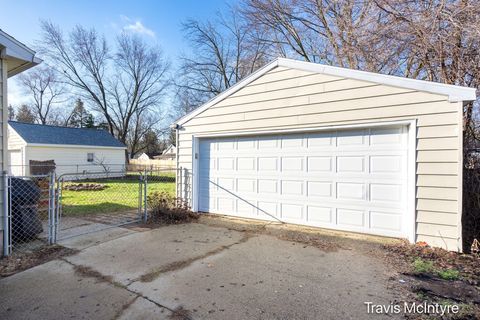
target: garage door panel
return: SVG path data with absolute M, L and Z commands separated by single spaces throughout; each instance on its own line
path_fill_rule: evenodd
M 281 206 L 281 218 L 292 221 L 301 221 L 303 218 L 303 206 L 299 204 L 286 203 L 282 203 Z
M 257 207 L 256 202 L 255 200 L 245 199 L 237 199 L 237 212 L 243 215 L 251 216 L 255 216 L 257 211 Z
M 332 210 L 334 210 L 330 207 L 314 206 L 309 206 L 311 205 L 307 206 L 307 222 L 314 224 L 318 223 L 333 224 L 333 219 Z
M 406 203 L 406 170 L 407 148 L 406 129 L 401 127 L 383 127 L 377 128 L 325 132 L 232 138 L 220 138 L 200 140 L 199 209 L 206 211 L 269 220 L 279 219 L 286 222 L 376 234 L 398 236 L 402 234 Z
M 303 172 L 304 162 L 304 158 L 302 157 L 282 157 L 281 160 L 281 170 L 284 171 L 291 172 L 295 172 L 299 173 Z
M 337 223 L 338 225 L 342 225 L 350 227 L 364 227 L 365 225 L 365 217 L 364 219 L 365 212 L 361 210 L 357 210 L 341 208 L 337 208 Z
M 258 193 L 261 194 L 276 194 L 278 191 L 277 187 L 278 183 L 276 180 L 268 179 L 258 179 Z
M 282 136 L 281 141 L 281 145 L 282 149 L 292 149 L 292 148 L 296 150 L 303 147 L 304 145 L 304 136 L 302 135 L 290 135 L 286 136 Z
M 341 131 L 337 133 L 337 145 L 340 146 L 352 146 L 352 145 L 356 146 L 365 144 L 366 140 L 365 139 L 365 130 L 351 130 L 347 131 Z
M 401 214 L 393 214 L 388 212 L 376 211 L 370 211 L 370 227 L 374 229 L 392 231 L 401 232 L 401 222 L 402 218 Z
M 371 201 L 394 202 L 398 202 L 402 200 L 402 193 L 403 189 L 401 184 L 382 184 L 374 183 L 370 185 L 370 199 Z
M 346 173 L 357 172 L 355 173 L 365 172 L 365 161 L 364 157 L 358 156 L 338 156 L 337 159 L 337 163 L 336 167 L 338 173 Z
M 307 147 L 310 149 L 320 148 L 331 147 L 334 145 L 334 139 L 336 139 L 336 135 L 330 132 L 328 133 L 316 133 L 308 134 L 307 137 Z
M 332 197 L 333 195 L 333 182 L 329 181 L 308 181 L 307 184 L 307 195 L 313 197 Z
M 237 170 L 240 171 L 253 171 L 256 169 L 255 166 L 255 157 L 241 157 L 237 158 Z
M 403 160 L 401 155 L 377 155 L 375 156 L 370 156 L 370 173 L 396 173 L 401 172 L 403 168 L 402 164 Z
M 361 183 L 348 183 L 340 182 L 336 184 L 337 188 L 337 199 L 344 200 L 364 200 L 365 198 L 365 184 Z
M 281 194 L 284 195 L 297 195 L 301 196 L 304 195 L 304 190 L 303 181 L 283 180 L 281 182 Z
M 233 157 L 231 158 L 223 157 L 219 157 L 218 160 L 218 166 L 217 170 L 234 170 L 235 168 L 235 162 Z
M 237 191 L 240 192 L 246 192 L 255 193 L 256 191 L 256 187 L 255 189 L 256 184 L 256 180 L 254 179 L 238 178 L 237 181 Z
M 277 171 L 278 169 L 278 164 L 277 166 L 278 160 L 276 157 L 259 157 L 258 160 L 258 170 L 261 171 Z
M 277 203 L 276 202 L 258 201 L 258 205 L 257 210 L 259 217 L 264 219 L 274 217 L 278 217 L 277 207 L 278 207 Z
M 326 157 L 322 156 L 320 157 L 307 157 L 307 163 L 308 169 L 307 167 L 308 172 L 332 172 L 333 170 L 332 162 L 332 157 Z

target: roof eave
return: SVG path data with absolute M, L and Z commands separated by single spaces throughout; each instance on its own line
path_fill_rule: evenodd
M 36 52 L 17 40 L 1 30 L 0 31 L 0 43 L 1 53 L 0 55 L 2 59 L 10 60 L 14 63 L 7 63 L 7 77 L 11 77 L 37 65 L 43 61 L 36 56 Z
M 467 102 L 476 100 L 476 88 L 463 87 L 439 83 L 395 76 L 350 69 L 330 66 L 284 58 L 278 58 L 266 65 L 215 97 L 196 109 L 172 123 L 171 128 L 176 129 L 188 121 L 217 103 L 218 103 L 260 77 L 269 71 L 276 67 L 284 67 L 342 77 L 349 78 L 398 87 L 428 92 L 448 96 L 448 102 L 458 102 L 462 101 Z

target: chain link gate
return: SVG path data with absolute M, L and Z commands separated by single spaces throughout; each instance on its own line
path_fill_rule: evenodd
M 146 220 L 144 206 L 144 194 L 146 186 L 146 181 L 143 174 L 120 172 L 102 172 L 78 174 L 64 174 L 58 178 L 56 191 L 57 199 L 56 220 L 58 224 L 56 240 L 61 240 L 83 234 L 91 233 L 110 228 L 123 226 L 129 224 L 141 222 Z

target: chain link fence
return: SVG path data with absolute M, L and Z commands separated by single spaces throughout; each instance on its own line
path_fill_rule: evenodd
M 7 255 L 13 251 L 30 251 L 48 243 L 53 243 L 52 235 L 53 233 L 53 216 L 55 209 L 54 188 L 55 184 L 54 175 L 45 175 L 25 177 L 19 177 L 5 176 L 5 187 L 6 210 L 4 218 L 4 254 Z
M 148 207 L 147 200 L 149 195 L 163 193 L 177 199 L 181 198 L 187 200 L 191 198 L 191 176 L 189 171 L 181 168 L 176 170 L 144 167 L 133 171 L 107 171 L 78 173 L 76 172 L 58 175 L 54 171 L 47 175 L 23 177 L 5 175 L 5 183 L 7 187 L 5 192 L 7 200 L 6 206 L 4 241 L 4 251 L 6 255 L 14 251 L 32 250 L 40 246 L 84 234 L 146 221 L 148 214 Z M 180 203 L 185 204 L 183 199 Z

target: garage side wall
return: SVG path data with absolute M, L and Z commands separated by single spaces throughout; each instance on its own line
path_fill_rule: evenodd
M 103 168 L 101 164 L 104 164 L 111 172 L 124 170 L 125 164 L 125 153 L 124 149 L 95 148 L 91 148 L 79 146 L 65 147 L 44 147 L 27 145 L 26 152 L 25 163 L 28 164 L 30 160 L 44 161 L 49 160 L 54 160 L 56 165 L 56 172 L 57 176 L 64 174 L 82 173 L 83 171 L 92 172 L 102 172 Z M 94 162 L 88 162 L 87 160 L 87 153 L 94 153 Z
M 416 241 L 425 241 L 432 245 L 459 251 L 461 247 L 460 217 L 461 205 L 461 135 L 462 102 L 451 103 L 446 96 L 339 77 L 280 67 L 274 69 L 190 120 L 180 129 L 177 147 L 179 167 L 192 169 L 192 136 L 210 134 L 231 134 L 232 132 L 281 130 L 367 123 L 374 123 L 416 119 Z

